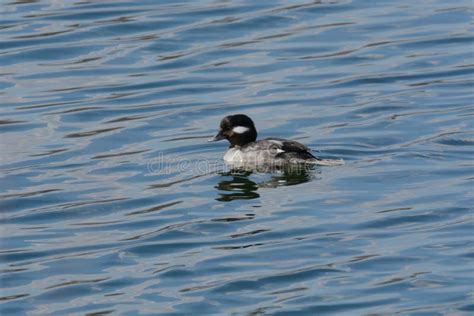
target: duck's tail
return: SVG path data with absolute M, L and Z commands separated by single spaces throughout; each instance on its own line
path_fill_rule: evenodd
M 337 166 L 344 165 L 344 160 L 342 159 L 325 159 L 317 158 L 308 162 L 314 165 L 329 166 Z

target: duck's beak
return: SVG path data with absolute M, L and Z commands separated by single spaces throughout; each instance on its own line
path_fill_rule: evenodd
M 222 131 L 223 130 L 219 131 L 217 135 L 212 138 L 208 139 L 208 142 L 213 142 L 225 139 L 225 137 L 222 132 Z

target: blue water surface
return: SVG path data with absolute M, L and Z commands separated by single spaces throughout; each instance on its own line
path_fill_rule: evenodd
M 368 1 L 364 0 L 296 1 L 194 1 L 4 0 L 0 7 L 0 188 L 1 226 L 0 311 L 2 315 L 341 315 L 465 315 L 474 314 L 474 238 L 473 234 L 474 176 L 474 46 L 472 1 Z M 261 137 L 283 137 L 302 141 L 323 158 L 343 158 L 344 166 L 322 167 L 300 173 L 231 172 L 221 161 L 228 144 L 205 142 L 216 131 L 222 116 L 242 112 L 254 118 Z

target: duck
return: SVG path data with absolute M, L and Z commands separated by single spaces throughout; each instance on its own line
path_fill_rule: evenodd
M 217 134 L 208 141 L 212 142 L 226 140 L 231 143 L 223 158 L 226 164 L 237 167 L 262 166 L 281 167 L 293 165 L 311 165 L 332 166 L 344 164 L 342 160 L 324 159 L 317 157 L 312 154 L 311 149 L 297 141 L 280 138 L 266 138 L 261 140 L 257 140 L 257 130 L 253 121 L 250 117 L 244 114 L 236 114 L 225 116 L 220 123 L 220 128 Z

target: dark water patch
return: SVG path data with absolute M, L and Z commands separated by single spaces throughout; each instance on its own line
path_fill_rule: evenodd
M 66 138 L 70 138 L 87 137 L 92 136 L 103 133 L 107 132 L 112 131 L 123 128 L 124 127 L 118 127 L 114 128 L 100 129 L 97 130 L 85 132 L 76 133 L 72 133 L 65 136 Z
M 91 158 L 92 159 L 100 159 L 114 157 L 118 157 L 130 155 L 133 155 L 149 151 L 150 150 L 138 150 L 140 151 L 136 151 L 117 153 L 101 155 L 98 155 Z
M 0 120 L 0 125 L 12 124 L 23 123 L 26 121 L 20 121 L 18 120 L 14 121 L 16 120 L 2 119 L 4 120 Z
M 25 297 L 27 297 L 30 295 L 28 294 L 16 294 L 18 295 L 14 295 L 8 296 L 0 297 L 0 301 L 8 301 L 17 299 Z
M 153 207 L 148 209 L 136 211 L 126 214 L 127 215 L 136 215 L 147 214 L 147 213 L 159 211 L 168 207 L 176 205 L 182 202 L 183 201 L 174 201 L 176 202 L 172 202 L 156 206 Z
M 57 191 L 61 191 L 61 189 L 44 189 L 46 190 L 42 190 L 24 193 L 20 193 L 8 194 L 0 196 L 0 199 L 18 198 L 27 197 L 38 195 L 42 195 L 43 194 Z
M 57 149 L 48 151 L 48 152 L 36 154 L 30 155 L 30 157 L 35 157 L 48 156 L 63 152 L 69 150 L 65 148 L 62 149 Z

